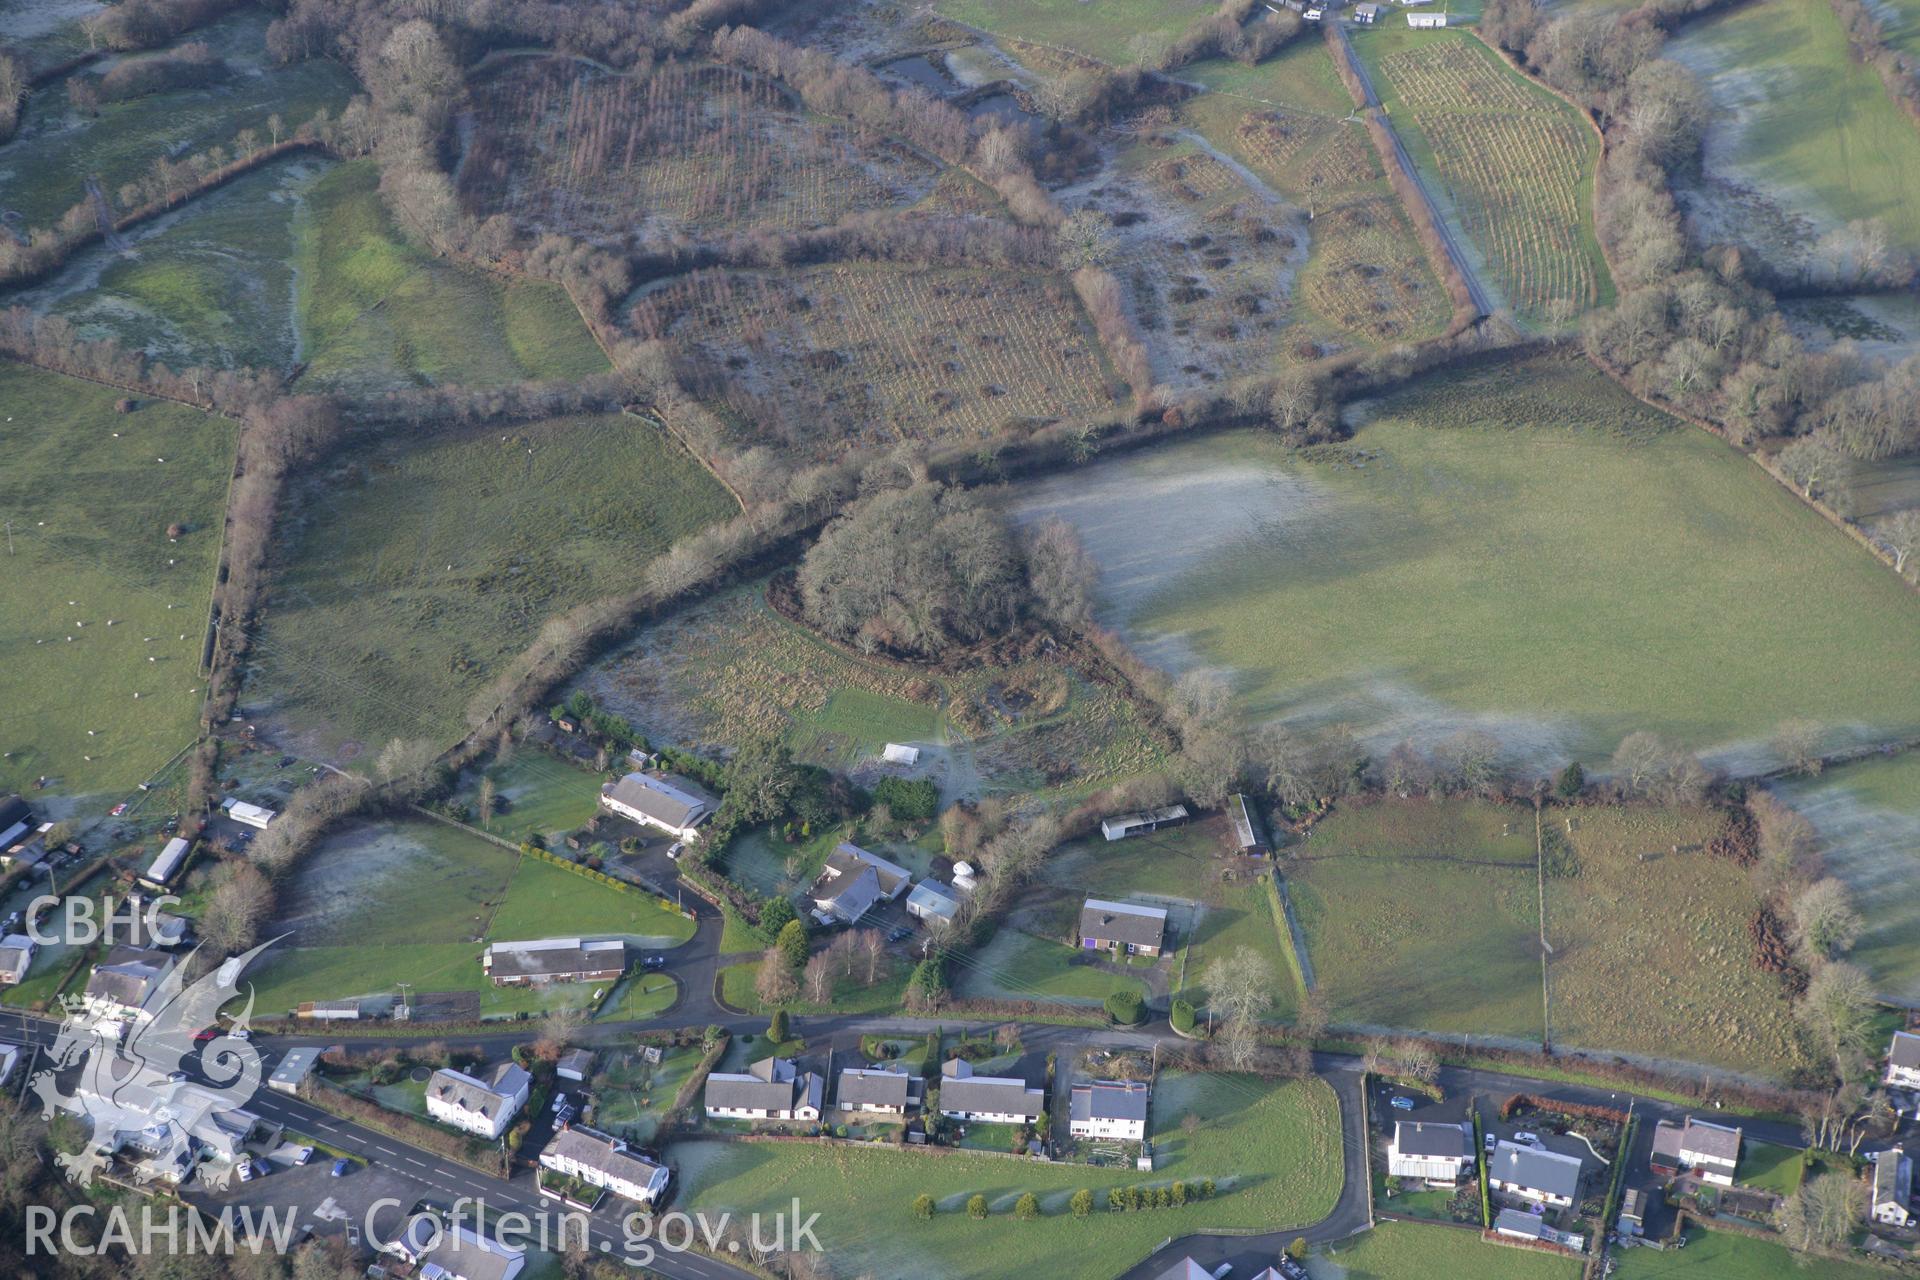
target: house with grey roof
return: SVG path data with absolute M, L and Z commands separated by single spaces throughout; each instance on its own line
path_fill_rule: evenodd
M 1891 1087 L 1914 1090 L 1920 1090 L 1920 1034 L 1904 1031 L 1894 1032 L 1889 1049 L 1887 1069 L 1884 1078 L 1885 1083 Z
M 1496 1233 L 1507 1237 L 1556 1246 L 1578 1252 L 1584 1250 L 1584 1236 L 1560 1231 L 1549 1225 L 1541 1215 L 1521 1209 L 1504 1208 L 1495 1216 L 1494 1229 Z
M 616 815 L 666 831 L 680 839 L 691 839 L 718 808 L 719 801 L 696 783 L 682 776 L 670 773 L 652 774 L 634 772 L 602 787 L 600 805 Z
M 426 1086 L 426 1105 L 430 1118 L 489 1140 L 499 1138 L 528 1099 L 532 1078 L 526 1071 L 513 1062 L 502 1062 L 482 1079 L 451 1068 L 443 1068 L 433 1073 Z
M 96 1021 L 136 1024 L 149 1020 L 151 1016 L 147 1006 L 174 967 L 175 960 L 164 952 L 122 945 L 113 949 L 102 963 L 94 966 L 82 997 L 83 1009 Z
M 1912 1160 L 1897 1146 L 1877 1153 L 1872 1157 L 1874 1164 L 1871 1199 L 1868 1214 L 1871 1221 L 1885 1225 L 1903 1228 L 1913 1226 L 1914 1220 L 1911 1205 L 1913 1185 Z
M 818 1073 L 802 1071 L 792 1059 L 768 1057 L 751 1064 L 745 1073 L 710 1073 L 705 1084 L 705 1112 L 711 1118 L 818 1121 L 824 1104 L 824 1080 Z
M 569 1126 L 554 1134 L 537 1159 L 542 1168 L 608 1191 L 629 1200 L 648 1205 L 654 1204 L 666 1190 L 671 1175 L 666 1167 L 631 1151 L 625 1142 L 589 1129 Z
M 1555 1207 L 1568 1207 L 1578 1199 L 1582 1178 L 1582 1162 L 1577 1158 L 1545 1149 L 1501 1140 L 1487 1160 L 1488 1188 L 1534 1202 Z
M 1214 1280 L 1214 1274 L 1190 1257 L 1184 1257 L 1158 1276 L 1155 1280 Z
M 897 899 L 911 884 L 911 872 L 850 842 L 841 842 L 829 855 L 820 874 L 809 891 L 816 905 L 815 915 L 829 922 L 854 923 L 877 905 Z
M 554 1074 L 560 1078 L 578 1082 L 585 1082 L 591 1077 L 595 1059 L 592 1051 L 584 1048 L 572 1050 L 557 1060 Z
M 12 934 L 0 939 L 0 986 L 13 986 L 24 980 L 31 966 L 37 947 L 31 938 L 23 934 Z
M 1413 1121 L 1396 1121 L 1388 1147 L 1388 1172 L 1390 1176 L 1421 1179 L 1430 1183 L 1452 1185 L 1474 1165 L 1475 1154 L 1471 1128 L 1468 1124 Z
M 836 1106 L 846 1111 L 902 1116 L 921 1104 L 923 1081 L 898 1066 L 877 1066 L 864 1068 L 848 1068 L 840 1072 L 835 1093 Z
M 1046 1113 L 1045 1091 L 1029 1086 L 1023 1078 L 975 1075 L 970 1063 L 956 1058 L 942 1065 L 943 1082 L 939 1092 L 939 1114 L 955 1119 L 994 1123 L 1029 1123 Z
M 1081 947 L 1088 950 L 1104 950 L 1132 955 L 1158 956 L 1163 945 L 1167 914 L 1166 909 L 1090 898 L 1085 901 L 1077 929 Z
M 1705 1182 L 1724 1187 L 1733 1185 L 1742 1139 L 1742 1129 L 1697 1120 L 1688 1115 L 1681 1126 L 1663 1120 L 1656 1124 L 1649 1165 L 1655 1172 L 1670 1176 L 1683 1172 L 1695 1173 Z
M 1069 1134 L 1079 1138 L 1137 1141 L 1145 1141 L 1149 1113 L 1150 1087 L 1145 1081 L 1095 1080 L 1073 1085 L 1070 1091 Z
M 471 1218 L 458 1218 L 446 1224 L 425 1212 L 415 1215 L 387 1248 L 416 1267 L 413 1274 L 423 1280 L 514 1280 L 525 1267 L 525 1250 L 510 1246 L 474 1231 Z
M 626 949 L 623 940 L 593 940 L 572 937 L 492 943 L 482 955 L 483 970 L 496 986 L 518 985 L 525 986 L 565 982 L 613 982 L 621 976 L 626 966 Z
M 906 901 L 906 909 L 909 915 L 928 923 L 950 923 L 956 918 L 960 904 L 954 893 L 945 886 L 929 880 L 914 886 Z

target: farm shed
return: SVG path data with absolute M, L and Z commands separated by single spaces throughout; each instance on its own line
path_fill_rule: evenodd
M 176 837 L 167 842 L 160 853 L 140 876 L 141 882 L 155 889 L 165 889 L 179 873 L 191 848 L 191 842 L 184 838 Z
M 1250 856 L 1263 856 L 1269 852 L 1271 847 L 1267 839 L 1263 823 L 1249 798 L 1243 794 L 1236 794 L 1228 798 L 1226 809 L 1231 824 L 1236 846 L 1241 853 Z
M 1353 13 L 1353 21 L 1359 24 L 1371 25 L 1377 22 L 1383 11 L 1383 6 L 1376 3 L 1362 3 L 1355 6 Z
M 884 746 L 883 756 L 886 762 L 911 766 L 918 763 L 920 752 L 919 748 L 903 744 L 889 743 Z
M 274 811 L 242 801 L 230 799 L 222 804 L 231 820 L 258 829 L 265 829 L 277 815 Z
M 1101 831 L 1106 840 L 1113 841 L 1158 830 L 1162 827 L 1182 824 L 1188 819 L 1189 813 L 1185 806 L 1176 804 L 1155 809 L 1117 815 L 1101 820 Z
M 1448 24 L 1448 18 L 1446 12 L 1434 13 L 1416 13 L 1410 12 L 1406 15 L 1408 24 L 1413 29 L 1432 29 L 1445 28 Z
M 956 916 L 959 904 L 941 885 L 931 881 L 924 881 L 913 889 L 907 898 L 906 909 L 909 915 L 921 920 L 951 922 Z

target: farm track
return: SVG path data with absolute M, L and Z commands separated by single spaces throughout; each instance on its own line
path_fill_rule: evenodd
M 1492 314 L 1496 309 L 1490 295 L 1465 256 L 1450 225 L 1440 214 L 1430 189 L 1413 161 L 1392 121 L 1382 109 L 1378 93 L 1366 68 L 1352 48 L 1348 32 L 1342 24 L 1335 22 L 1331 26 L 1339 44 L 1342 56 L 1363 88 L 1366 110 L 1374 113 L 1393 145 L 1396 160 L 1425 204 L 1450 260 L 1465 282 L 1473 305 L 1483 316 Z

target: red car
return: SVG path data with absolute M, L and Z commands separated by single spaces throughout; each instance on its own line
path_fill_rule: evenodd
M 193 1044 L 198 1045 L 207 1043 L 218 1037 L 220 1030 L 216 1027 L 206 1027 L 197 1032 L 192 1039 Z
M 120 802 L 113 807 L 110 812 L 110 816 L 118 817 L 124 815 L 129 806 L 127 802 Z

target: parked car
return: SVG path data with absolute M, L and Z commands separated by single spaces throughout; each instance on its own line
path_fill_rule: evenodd
M 556 1128 L 568 1125 L 577 1113 L 572 1106 L 567 1106 L 556 1112 L 555 1123 Z
M 237 1163 L 236 1170 L 242 1182 L 252 1181 L 259 1174 L 250 1160 L 244 1158 Z
M 556 1094 L 553 1099 L 551 1109 L 557 1113 L 566 1107 L 568 1102 L 567 1095 L 563 1092 Z
M 1530 1145 L 1538 1145 L 1541 1140 L 1537 1134 L 1530 1132 L 1519 1132 L 1514 1135 L 1513 1141 L 1519 1144 Z
M 897 926 L 886 935 L 889 942 L 899 942 L 911 936 L 912 930 L 905 926 Z
M 306 1165 L 311 1161 L 315 1153 L 315 1149 L 310 1146 L 303 1146 L 296 1149 L 293 1159 L 295 1165 Z
M 203 1028 L 194 1034 L 191 1041 L 195 1045 L 206 1044 L 219 1036 L 219 1028 L 210 1026 Z
M 656 971 L 664 968 L 666 964 L 666 957 L 657 954 L 648 956 L 643 962 L 643 968 L 652 971 Z
M 119 817 L 125 814 L 129 807 L 128 802 L 120 802 L 114 806 L 110 811 L 110 816 Z
M 1485 1135 L 1484 1147 L 1487 1152 L 1491 1152 L 1495 1150 L 1498 1139 L 1496 1134 L 1490 1132 Z
M 1412 1111 L 1415 1107 L 1413 1100 L 1405 1096 L 1393 1096 L 1391 1100 L 1391 1105 L 1395 1110 Z
M 340 1158 L 334 1162 L 329 1176 L 337 1178 L 346 1177 L 351 1167 L 350 1159 Z
M 667 855 L 670 860 L 678 861 L 685 848 L 685 841 L 677 841 L 668 848 Z

